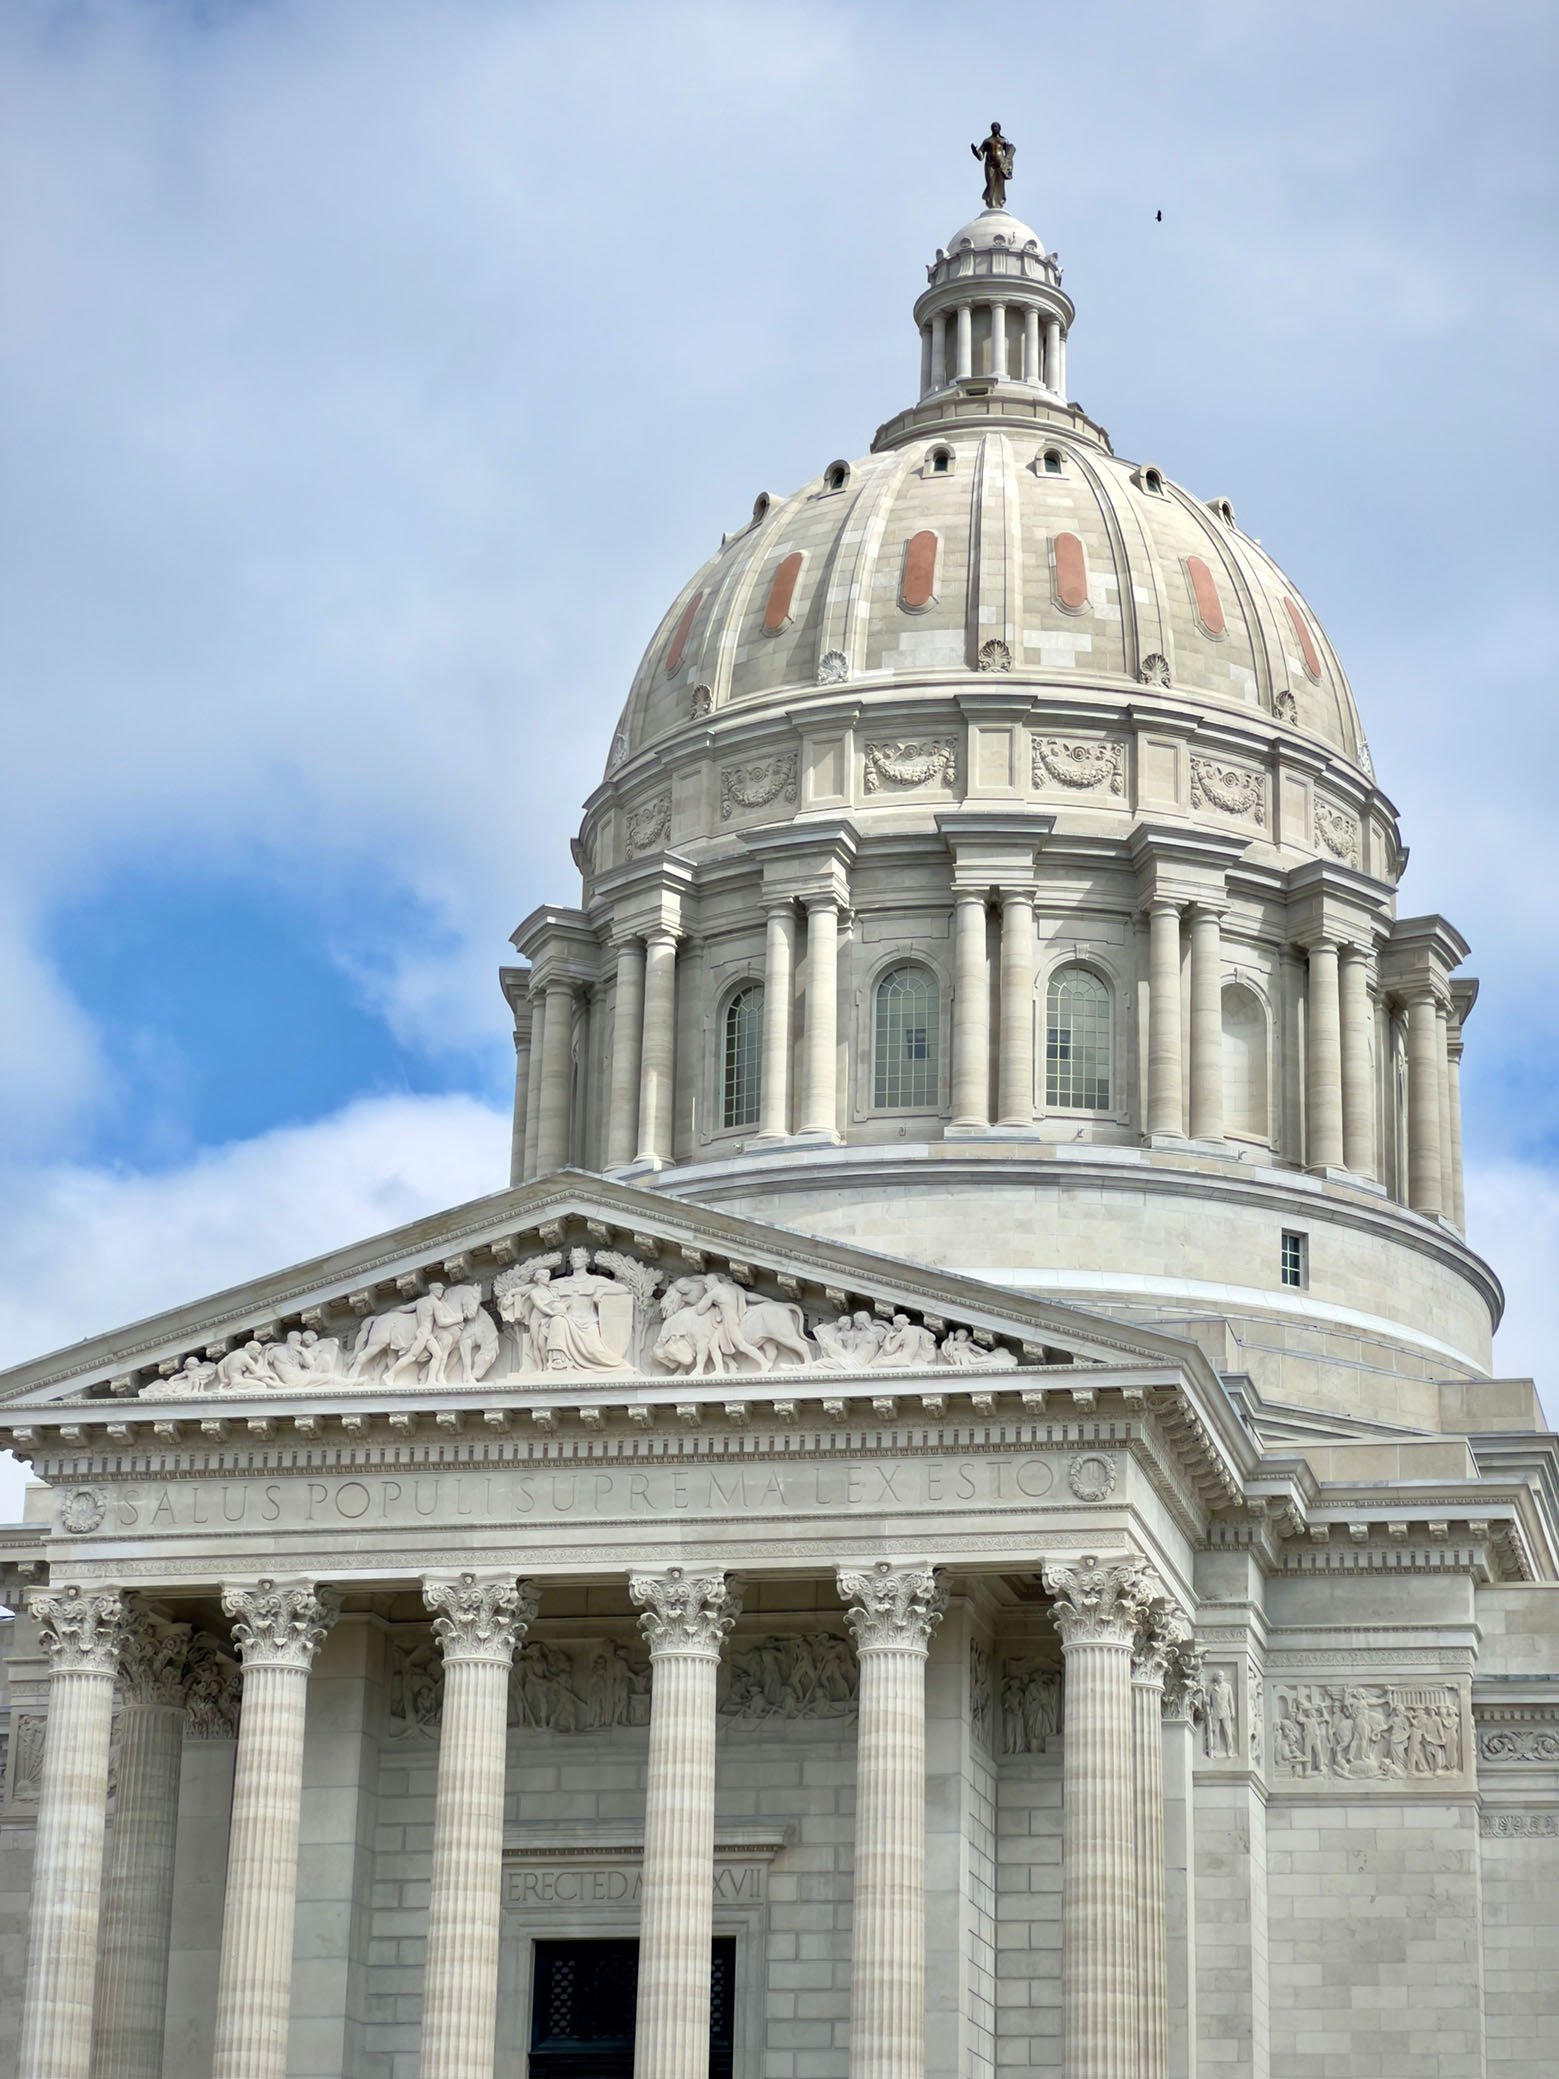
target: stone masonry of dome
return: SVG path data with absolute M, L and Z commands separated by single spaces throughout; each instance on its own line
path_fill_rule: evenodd
M 1465 1246 L 1459 1105 L 1462 1028 L 1477 987 L 1456 973 L 1468 948 L 1444 918 L 1396 915 L 1404 852 L 1392 804 L 1378 787 L 1347 678 L 1310 606 L 1220 499 L 1199 500 L 1149 462 L 1127 463 L 1068 392 L 1071 304 L 1055 256 L 1007 211 L 987 210 L 936 252 L 915 307 L 920 390 L 857 461 L 835 460 L 788 498 L 767 495 L 671 603 L 640 664 L 574 848 L 582 901 L 535 911 L 514 935 L 529 967 L 504 970 L 516 1033 L 515 1180 L 571 1162 L 759 1218 L 838 1235 L 1200 1337 L 1216 1361 L 1289 1402 L 1435 1427 L 1441 1381 L 1486 1375 L 1501 1299 L 1496 1279 Z

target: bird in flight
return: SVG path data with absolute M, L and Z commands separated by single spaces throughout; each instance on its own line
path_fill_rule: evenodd
M 1162 210 L 1161 209 L 1155 212 L 1155 222 L 1162 222 L 1163 218 Z

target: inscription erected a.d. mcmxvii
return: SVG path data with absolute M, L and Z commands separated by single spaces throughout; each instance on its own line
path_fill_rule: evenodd
M 674 1517 L 759 1518 L 819 1511 L 1015 1507 L 1045 1499 L 1055 1488 L 1055 1470 L 1045 1457 L 1008 1454 L 720 1465 L 520 1467 L 442 1472 L 186 1481 L 118 1487 L 96 1536 L 176 1534 L 188 1530 L 226 1527 L 283 1530 L 353 1525 L 414 1526 L 420 1523 L 493 1523 Z

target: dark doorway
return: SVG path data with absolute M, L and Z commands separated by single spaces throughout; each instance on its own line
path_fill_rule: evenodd
M 638 1950 L 636 1938 L 574 1941 L 537 1941 L 535 1948 L 529 2079 L 632 2079 Z M 733 2079 L 735 1937 L 719 1937 L 713 1941 L 710 2079 Z

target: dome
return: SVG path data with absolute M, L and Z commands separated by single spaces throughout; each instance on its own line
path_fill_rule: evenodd
M 981 250 L 991 247 L 1006 247 L 1017 252 L 1033 246 L 1042 256 L 1045 249 L 1037 234 L 1027 225 L 1005 210 L 986 209 L 955 233 L 947 242 L 945 252 L 953 256 L 966 247 Z
M 613 746 L 614 765 L 713 715 L 786 710 L 823 688 L 904 694 L 933 705 L 983 685 L 1097 709 L 1159 698 L 1311 739 L 1367 773 L 1367 751 L 1348 681 L 1322 628 L 1294 583 L 1237 524 L 1228 501 L 1205 502 L 1153 467 L 1116 458 L 1088 424 L 963 424 L 954 419 L 942 433 L 923 426 L 858 460 L 833 465 L 789 497 L 761 499 L 752 521 L 725 541 L 671 604 L 640 665 Z

